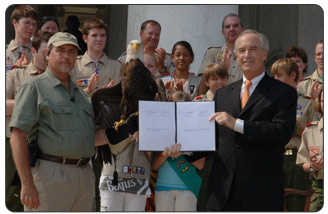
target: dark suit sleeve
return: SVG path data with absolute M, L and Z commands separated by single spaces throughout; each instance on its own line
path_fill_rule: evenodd
M 276 144 L 287 144 L 291 138 L 296 122 L 296 115 L 297 95 L 296 91 L 290 87 L 284 87 L 280 91 L 276 90 L 276 96 L 279 98 L 270 100 L 270 97 L 266 98 L 272 102 L 273 109 L 269 109 L 266 113 L 264 109 L 262 113 L 260 108 L 259 110 L 260 114 L 273 114 L 272 120 L 253 120 L 244 120 L 244 140 L 249 143 L 259 144 L 268 146 Z M 258 114 L 255 111 L 254 114 Z

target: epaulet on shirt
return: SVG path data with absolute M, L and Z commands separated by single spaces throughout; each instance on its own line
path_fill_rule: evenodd
M 310 79 L 311 76 L 307 76 L 309 77 L 306 77 L 300 80 L 301 83 L 302 81 Z
M 15 65 L 13 65 L 10 69 L 10 70 L 22 68 L 26 68 L 28 65 L 19 66 Z
M 320 122 L 318 121 L 313 121 L 308 123 L 307 122 L 306 127 L 308 127 L 312 125 L 316 125 Z
M 209 47 L 208 50 L 214 48 L 221 48 L 219 47 Z
M 77 59 L 81 59 L 83 56 L 84 55 L 81 55 L 77 56 Z

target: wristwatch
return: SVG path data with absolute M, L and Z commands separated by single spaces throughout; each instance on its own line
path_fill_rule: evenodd
M 313 167 L 312 169 L 312 163 L 310 166 L 310 172 L 312 173 L 316 173 L 316 171 Z

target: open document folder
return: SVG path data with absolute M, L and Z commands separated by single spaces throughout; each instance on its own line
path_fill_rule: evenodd
M 165 148 L 177 143 L 181 143 L 181 151 L 215 151 L 215 122 L 207 120 L 214 112 L 214 101 L 198 102 L 172 102 L 150 101 L 139 101 L 139 151 L 163 151 Z

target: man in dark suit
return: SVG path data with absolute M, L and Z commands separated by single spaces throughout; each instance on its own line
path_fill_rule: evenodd
M 218 90 L 214 98 L 215 102 L 216 113 L 209 119 L 217 122 L 216 132 L 217 146 L 217 153 L 208 184 L 208 194 L 207 209 L 215 211 L 283 211 L 284 197 L 283 184 L 283 159 L 284 147 L 292 136 L 296 121 L 296 112 L 297 94 L 293 88 L 268 76 L 264 71 L 264 63 L 267 57 L 268 41 L 265 35 L 252 30 L 243 31 L 236 41 L 235 46 L 238 62 L 243 73 L 243 79 Z

